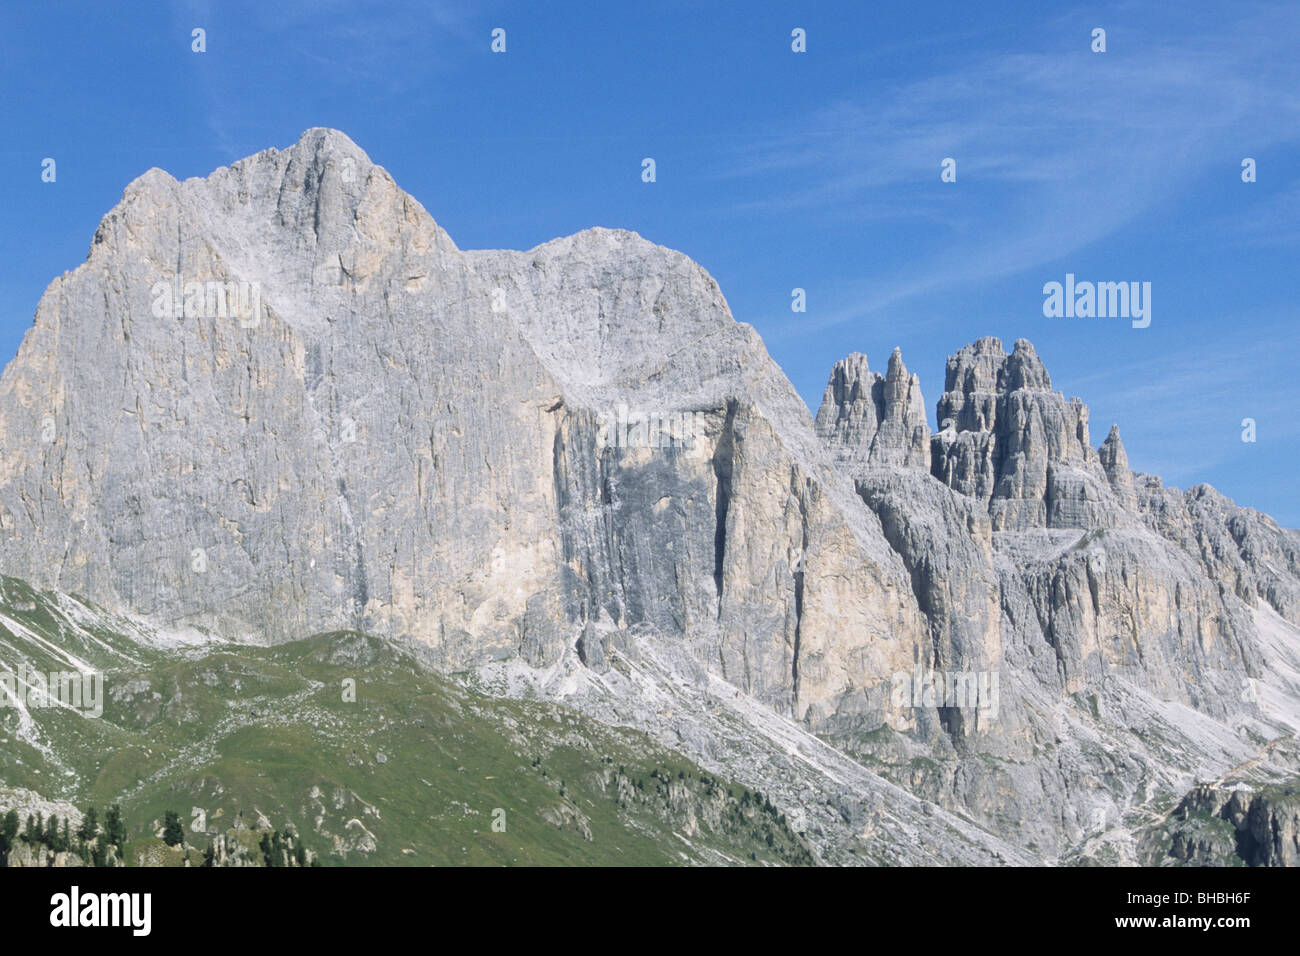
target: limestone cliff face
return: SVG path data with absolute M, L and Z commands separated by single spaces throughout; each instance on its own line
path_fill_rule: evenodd
M 918 376 L 908 374 L 899 350 L 895 349 L 890 358 L 886 375 L 869 372 L 867 356 L 859 353 L 849 356 L 834 366 L 816 421 L 817 434 L 830 446 L 839 464 L 853 470 L 866 465 L 930 468 L 929 428 Z
M 1078 398 L 1067 401 L 1062 394 L 1052 392 L 1050 377 L 1028 340 L 1018 340 L 1009 356 L 998 339 L 985 337 L 948 358 L 945 389 L 936 409 L 942 429 L 932 441 L 933 473 L 957 492 L 987 501 L 994 530 L 1023 530 L 1030 527 L 1087 528 L 1102 526 L 1111 519 L 1100 491 L 1106 487 L 1106 475 L 1089 443 L 1088 409 Z
M 1260 791 L 1243 784 L 1227 787 L 1205 782 L 1186 795 L 1171 815 L 1164 836 L 1170 843 L 1166 852 L 1159 829 L 1154 828 L 1144 836 L 1151 862 L 1160 862 L 1165 855 L 1187 864 L 1206 866 L 1238 865 L 1300 867 L 1300 786 L 1293 782 L 1267 786 Z
M 1133 512 L 1137 510 L 1137 498 L 1135 484 L 1120 434 L 1118 425 L 1112 425 L 1107 437 L 1098 450 L 1098 456 L 1110 487 L 1118 502 L 1126 511 Z
M 884 692 L 873 676 L 907 665 L 926 631 L 900 562 L 817 440 L 806 408 L 750 327 L 735 323 L 714 280 L 690 259 L 623 231 L 595 229 L 524 252 L 465 252 L 342 133 L 311 129 L 288 151 L 270 150 L 183 184 L 154 169 L 132 184 L 98 229 L 86 264 L 52 283 L 17 356 L 0 381 L 0 559 L 6 572 L 169 624 L 198 625 L 238 639 L 278 641 L 345 626 L 420 642 L 449 670 L 513 656 L 544 666 L 576 646 L 598 668 L 606 645 L 646 626 L 679 635 L 699 661 L 783 713 L 812 717 Z
M 924 641 L 925 625 L 900 563 L 883 538 L 879 524 L 859 507 L 849 478 L 835 467 L 813 431 L 807 408 L 749 326 L 734 322 L 715 282 L 693 261 L 622 231 L 592 230 L 523 252 L 471 252 L 467 259 L 498 293 L 498 302 L 563 389 L 566 409 L 554 442 L 554 470 L 570 621 L 583 626 L 582 655 L 598 668 L 612 639 L 633 647 L 627 632 L 644 626 L 679 636 L 699 662 L 779 711 L 816 722 L 840 706 L 883 713 L 888 683 L 866 678 L 908 666 Z M 696 416 L 697 432 L 682 442 L 601 439 L 600 420 L 618 425 L 624 409 L 629 419 L 685 413 Z
M 11 573 L 165 621 L 191 623 L 250 640 L 277 640 L 335 627 L 372 628 L 464 650 L 461 658 L 514 653 L 522 622 L 552 617 L 533 595 L 555 593 L 556 519 L 548 470 L 558 388 L 515 329 L 490 313 L 488 288 L 425 211 L 341 134 L 314 129 L 289 151 L 268 151 L 201 179 L 178 183 L 157 169 L 136 180 L 100 225 L 86 263 L 51 284 L 16 358 L 0 380 L 0 558 Z M 230 291 L 241 283 L 257 290 L 257 310 L 232 306 Z
M 1264 720 L 1268 739 L 1292 726 L 1291 710 L 1263 707 L 1254 686 L 1279 661 L 1295 658 L 1297 559 L 1295 534 L 1205 488 L 1178 494 L 1131 472 L 1117 427 L 1096 451 L 1089 444 L 1087 406 L 1052 391 L 1047 371 L 1029 343 L 1021 339 L 1008 355 L 997 339 L 984 338 L 958 351 L 948 361 L 945 392 L 938 404 L 930 474 L 894 465 L 908 450 L 905 438 L 881 455 L 877 431 L 828 425 L 868 419 L 846 384 L 864 364 L 854 356 L 835 367 L 817 420 L 820 432 L 906 566 L 932 642 L 922 663 L 939 673 L 993 670 L 999 674 L 1001 702 L 996 719 L 976 708 L 937 707 L 932 718 L 922 711 L 906 729 L 910 743 L 873 733 L 868 720 L 831 722 L 829 732 L 864 758 L 882 762 L 903 782 L 925 794 L 1056 848 L 1087 835 L 1091 818 L 1118 815 L 1148 774 L 1186 784 L 1187 766 L 1213 766 L 1212 747 L 1196 741 L 1170 705 L 1231 725 Z M 1040 805 L 1054 806 L 1062 821 L 1053 833 L 1038 824 Z M 915 744 L 942 759 L 917 772 Z M 1101 779 L 1125 798 L 1090 791 L 1087 781 Z M 1136 720 L 1144 728 L 1140 738 L 1116 727 Z M 1146 742 L 1167 736 L 1181 742 L 1171 750 Z
M 1157 476 L 1135 475 L 1135 480 L 1140 512 L 1149 527 L 1196 558 L 1202 574 L 1249 605 L 1258 606 L 1261 602 L 1292 623 L 1300 623 L 1300 531 L 1280 528 L 1270 516 L 1237 505 L 1208 485 L 1198 485 L 1184 492 L 1164 487 Z

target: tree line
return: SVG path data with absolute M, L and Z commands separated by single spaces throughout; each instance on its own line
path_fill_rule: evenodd
M 74 830 L 69 816 L 61 817 L 52 813 L 47 819 L 39 812 L 28 814 L 24 823 L 16 810 L 10 809 L 0 821 L 0 866 L 8 866 L 10 856 L 20 842 L 32 848 L 60 853 L 72 853 L 81 859 L 86 866 L 101 867 L 117 865 L 127 836 L 119 804 L 114 804 L 104 811 L 102 825 L 96 808 L 91 806 L 83 813 L 81 822 Z

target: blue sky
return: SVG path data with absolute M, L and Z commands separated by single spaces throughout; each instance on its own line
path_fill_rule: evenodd
M 738 320 L 751 322 L 814 410 L 834 360 L 862 350 L 879 370 L 896 345 L 920 380 L 932 416 L 947 355 L 983 334 L 1033 340 L 1059 389 L 1090 403 L 1094 446 L 1119 422 L 1132 464 L 1182 488 L 1203 481 L 1293 527 L 1300 526 L 1296 279 L 1300 272 L 1300 3 L 1209 4 L 867 3 L 324 3 L 9 3 L 1 10 L 0 197 L 9 224 L 0 236 L 0 359 L 12 357 L 49 280 L 83 261 L 96 225 L 135 176 L 156 165 L 184 179 L 271 146 L 286 147 L 313 125 L 343 129 L 427 208 L 462 248 L 526 247 L 593 225 L 625 228 L 689 254 L 716 276 Z M 1151 282 L 1152 323 L 1043 317 L 1043 286 L 1070 273 L 1095 281 Z M 939 181 L 943 158 L 957 159 L 957 183 Z M 192 28 L 206 29 L 207 53 L 190 52 Z M 657 183 L 641 182 L 641 159 L 656 158 Z M 791 52 L 791 29 L 807 30 L 807 53 Z M 1242 158 L 1257 160 L 1258 182 L 1241 182 Z M 490 52 L 490 32 L 506 29 L 507 53 Z M 807 312 L 790 311 L 792 288 L 807 290 Z M 1093 28 L 1106 29 L 1107 52 L 1090 51 Z M 57 160 L 57 182 L 41 182 L 43 158 Z M 1257 442 L 1240 440 L 1245 417 L 1257 420 Z

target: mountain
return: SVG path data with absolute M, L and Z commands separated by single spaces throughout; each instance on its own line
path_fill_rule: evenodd
M 1183 493 L 1130 470 L 1117 427 L 1094 449 L 1086 404 L 1053 391 L 1045 366 L 1028 341 L 977 340 L 950 357 L 933 434 L 918 382 L 895 351 L 883 376 L 859 353 L 836 364 L 815 419 L 749 325 L 735 322 L 716 282 L 691 259 L 622 230 L 592 229 L 524 251 L 461 251 L 420 205 L 342 133 L 314 128 L 294 144 L 181 183 L 155 169 L 135 181 L 97 229 L 86 263 L 51 283 L 15 359 L 0 378 L 0 570 L 31 587 L 165 633 L 261 655 L 337 633 L 364 634 L 473 693 L 558 700 L 604 725 L 634 726 L 713 774 L 768 794 L 820 863 L 1134 862 L 1156 850 L 1183 798 L 1204 781 L 1286 787 L 1300 770 L 1300 535 L 1202 485 Z

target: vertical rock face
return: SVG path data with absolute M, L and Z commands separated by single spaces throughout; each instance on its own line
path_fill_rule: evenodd
M 1001 644 L 989 520 L 978 505 L 948 491 L 929 477 L 929 430 L 918 376 L 908 374 L 899 349 L 894 350 L 885 376 L 869 372 L 866 355 L 854 354 L 834 365 L 816 420 L 817 432 L 835 457 L 837 466 L 853 477 L 858 494 L 879 520 L 886 539 L 905 565 L 918 607 L 926 617 L 927 639 L 904 670 L 909 676 L 918 671 L 948 673 L 989 673 L 996 669 Z M 958 743 L 978 724 L 978 712 L 939 706 L 928 713 L 912 708 L 898 709 L 891 715 L 895 724 L 925 737 L 949 732 Z M 835 726 L 855 726 L 855 718 L 845 718 Z
M 954 490 L 987 501 L 994 530 L 1023 530 L 1030 527 L 1081 528 L 1104 526 L 1110 521 L 1105 479 L 1096 454 L 1089 444 L 1087 407 L 1080 401 L 1052 392 L 1050 377 L 1028 340 L 1018 339 L 1011 354 L 1006 354 L 997 338 L 983 338 L 948 359 L 945 390 L 937 409 L 941 429 L 932 442 L 933 474 Z
M 779 711 L 816 722 L 843 707 L 884 715 L 889 684 L 871 677 L 907 666 L 927 631 L 901 566 L 872 517 L 861 510 L 848 477 L 834 467 L 812 428 L 806 407 L 750 327 L 734 323 L 715 281 L 689 259 L 625 232 L 592 230 L 523 252 L 487 251 L 466 254 L 478 274 L 499 290 L 504 316 L 516 324 L 565 393 L 564 423 L 555 441 L 557 495 L 566 580 L 593 662 L 605 657 L 602 641 L 623 640 L 627 630 L 645 627 L 679 635 L 696 660 Z M 613 437 L 624 409 L 630 418 L 686 412 L 701 426 L 691 440 L 659 447 Z M 600 421 L 614 425 L 601 442 Z
M 344 135 L 315 129 L 288 151 L 267 151 L 204 179 L 179 183 L 157 170 L 138 179 L 100 225 L 86 263 L 50 285 L 17 357 L 0 380 L 0 554 L 8 571 L 112 606 L 253 640 L 278 640 L 342 626 L 405 634 L 447 650 L 447 662 L 513 654 L 523 629 L 557 617 L 555 513 L 549 471 L 557 387 L 518 332 L 490 312 L 489 289 L 473 272 L 444 232 Z M 227 281 L 257 290 L 257 308 L 235 308 Z
M 854 356 L 835 366 L 817 427 L 907 568 L 932 641 L 917 662 L 936 673 L 994 671 L 1001 680 L 997 718 L 972 707 L 936 707 L 932 719 L 922 710 L 902 729 L 942 759 L 923 773 L 905 769 L 909 747 L 844 718 L 828 728 L 847 748 L 896 769 L 900 781 L 984 819 L 1013 819 L 1025 839 L 1057 847 L 1088 832 L 1089 820 L 1114 812 L 1110 798 L 1080 783 L 1105 778 L 1125 791 L 1151 772 L 1177 780 L 1180 769 L 1208 759 L 1200 742 L 1169 715 L 1148 714 L 1148 731 L 1177 740 L 1178 759 L 1115 731 L 1113 721 L 1143 698 L 1187 708 L 1226 723 L 1260 719 L 1257 696 L 1242 691 L 1270 668 L 1282 643 L 1260 631 L 1261 613 L 1296 623 L 1297 537 L 1207 489 L 1168 493 L 1153 478 L 1133 475 L 1117 427 L 1096 452 L 1089 446 L 1087 406 L 1053 391 L 1047 370 L 1029 343 L 1021 339 L 1008 355 L 998 340 L 986 337 L 950 357 L 932 445 L 932 474 L 878 464 L 868 452 L 880 414 L 859 399 L 865 363 Z M 1054 805 L 1063 816 L 1055 832 L 1037 825 L 1035 805 Z
M 697 661 L 781 712 L 814 719 L 843 705 L 882 711 L 889 672 L 908 663 L 926 630 L 900 562 L 817 440 L 806 408 L 751 328 L 735 323 L 714 280 L 690 259 L 623 231 L 595 229 L 523 252 L 461 252 L 429 215 L 342 133 L 311 129 L 290 150 L 265 152 L 183 184 L 155 169 L 134 182 L 99 227 L 86 264 L 52 283 L 18 354 L 0 379 L 0 552 L 5 572 L 171 625 L 193 625 L 246 641 L 283 640 L 343 627 L 418 641 L 449 670 L 515 656 L 535 666 L 553 663 L 575 646 L 596 667 L 611 640 L 629 648 L 637 628 L 673 633 Z
M 1170 855 L 1185 863 L 1202 866 L 1227 866 L 1238 865 L 1300 867 L 1300 784 L 1293 783 L 1268 786 L 1259 791 L 1240 783 L 1228 788 L 1211 782 L 1201 784 L 1186 795 L 1171 815 L 1172 844 Z M 1160 832 L 1154 828 L 1144 836 L 1147 843 L 1159 843 Z M 1159 862 L 1162 855 L 1147 848 L 1152 862 Z
M 1098 450 L 1098 457 L 1112 491 L 1120 504 L 1126 511 L 1135 512 L 1138 506 L 1136 488 L 1117 424 L 1112 426 L 1105 441 Z
M 1208 485 L 1197 485 L 1184 492 L 1164 487 L 1157 476 L 1138 475 L 1134 478 L 1142 516 L 1148 526 L 1197 560 L 1199 573 L 1253 608 L 1262 602 L 1290 623 L 1300 623 L 1300 531 L 1280 528 L 1272 518 L 1251 508 L 1240 507 Z
M 835 364 L 816 418 L 817 434 L 832 449 L 838 463 L 853 471 L 865 465 L 930 468 L 929 429 L 918 377 L 907 373 L 899 350 L 895 349 L 890 358 L 886 375 L 869 372 L 867 356 L 856 353 Z

